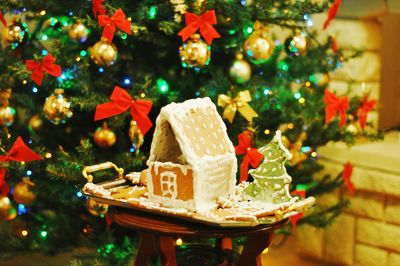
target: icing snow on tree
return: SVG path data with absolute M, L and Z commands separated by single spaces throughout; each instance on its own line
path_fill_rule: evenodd
M 255 169 L 250 170 L 249 173 L 254 179 L 254 181 L 248 185 L 244 192 L 246 198 L 257 201 L 264 202 L 282 203 L 291 200 L 292 198 L 289 192 L 289 185 L 293 179 L 286 173 L 285 162 L 291 159 L 292 155 L 285 147 L 282 142 L 280 131 L 276 131 L 276 134 L 271 142 L 265 146 L 260 148 L 259 151 L 264 157 L 263 162 Z

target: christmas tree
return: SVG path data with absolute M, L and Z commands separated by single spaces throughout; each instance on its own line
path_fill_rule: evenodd
M 14 252 L 35 250 L 53 252 L 76 246 L 90 246 L 98 251 L 95 259 L 107 261 L 112 265 L 124 265 L 134 251 L 135 233 L 108 223 L 106 212 L 107 208 L 87 199 L 80 190 L 85 182 L 80 173 L 85 166 L 110 161 L 129 172 L 145 169 L 156 117 L 161 107 L 173 101 L 179 102 L 191 98 L 209 96 L 219 107 L 232 141 L 250 125 L 254 130 L 251 140 L 246 142 L 238 155 L 244 170 L 250 165 L 257 167 L 251 147 L 261 147 L 272 139 L 271 133 L 280 128 L 287 139 L 288 148 L 298 159 L 291 161 L 288 172 L 293 179 L 291 190 L 302 188 L 310 195 L 317 196 L 343 186 L 341 176 L 316 178 L 322 167 L 318 162 L 318 148 L 330 141 L 344 141 L 351 144 L 360 136 L 375 139 L 379 136 L 365 120 L 372 107 L 367 98 L 349 97 L 328 90 L 329 74 L 359 52 L 345 53 L 339 49 L 333 37 L 319 42 L 315 37 L 320 29 L 314 28 L 311 15 L 330 10 L 326 25 L 334 18 L 338 5 L 331 0 L 312 1 L 296 0 L 285 1 L 265 0 L 160 1 L 154 0 L 130 1 L 116 0 L 69 1 L 11 0 L 0 2 L 0 19 L 2 30 L 0 53 L 0 132 L 1 158 L 0 186 L 2 194 L 0 201 L 0 238 L 9 240 L 0 242 L 1 256 L 7 256 Z M 320 206 L 300 221 L 322 227 L 332 222 L 346 204 L 345 199 L 332 206 Z M 115 173 L 105 171 L 95 175 L 96 182 L 113 178 Z M 285 41 L 280 41 L 272 29 L 286 29 L 285 37 Z M 348 126 L 361 127 L 359 131 L 347 130 Z M 247 171 L 242 172 L 242 177 L 247 179 Z

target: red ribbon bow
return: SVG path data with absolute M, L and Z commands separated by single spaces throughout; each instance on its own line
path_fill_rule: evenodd
M 328 12 L 328 16 L 323 25 L 323 29 L 325 30 L 329 25 L 330 23 L 336 16 L 342 2 L 342 0 L 335 0 L 335 1 L 331 7 L 330 8 Z
M 37 84 L 40 85 L 42 84 L 42 80 L 44 75 L 44 71 L 51 75 L 57 77 L 61 76 L 61 74 L 62 70 L 60 66 L 56 64 L 54 64 L 55 60 L 55 59 L 50 53 L 45 56 L 41 62 L 40 62 L 33 60 L 27 60 L 25 61 L 27 69 L 31 71 L 32 71 L 31 79 Z
M 362 129 L 364 129 L 366 125 L 367 118 L 368 112 L 369 112 L 374 109 L 375 106 L 377 102 L 376 100 L 368 100 L 368 95 L 363 98 L 361 105 L 358 110 L 358 112 L 359 122 Z
M 332 93 L 327 90 L 325 90 L 325 98 L 324 100 L 326 105 L 325 108 L 325 123 L 328 124 L 336 114 L 338 112 L 339 112 L 340 120 L 340 124 L 339 122 L 340 127 L 344 126 L 346 122 L 346 111 L 349 107 L 349 101 L 347 97 L 348 96 L 341 97 L 343 98 L 339 98 L 334 94 Z
M 118 28 L 124 32 L 128 34 L 131 34 L 131 22 L 127 20 L 125 15 L 122 9 L 118 9 L 114 14 L 112 17 L 110 17 L 104 14 L 98 16 L 98 21 L 100 26 L 103 27 L 104 25 L 102 36 L 106 38 L 109 42 L 112 42 L 116 28 Z
M 248 178 L 248 172 L 249 164 L 254 168 L 258 166 L 261 162 L 263 159 L 263 155 L 255 148 L 251 148 L 251 141 L 252 141 L 251 137 L 252 133 L 249 131 L 245 131 L 238 135 L 238 144 L 239 145 L 235 146 L 235 151 L 237 155 L 243 155 L 244 153 L 244 157 L 242 162 L 240 166 L 240 183 L 247 180 Z
M 214 38 L 219 38 L 221 37 L 212 25 L 217 23 L 215 12 L 214 10 L 210 10 L 199 16 L 193 13 L 187 12 L 185 14 L 185 19 L 186 27 L 181 30 L 178 34 L 178 36 L 181 36 L 183 41 L 185 41 L 194 33 L 198 30 L 200 30 L 200 33 L 206 42 L 211 45 Z
M 292 226 L 292 230 L 295 231 L 297 228 L 298 219 L 299 221 L 303 216 L 304 218 L 304 213 L 302 212 L 297 214 L 296 214 L 292 216 L 289 218 L 291 222 Z M 293 193 L 291 194 L 297 195 L 303 198 L 307 197 L 306 196 L 306 190 L 296 190 L 291 192 Z
M 102 4 L 105 1 L 103 0 L 92 0 L 92 11 L 94 15 L 94 17 L 97 17 L 98 14 L 102 15 L 106 14 L 106 11 Z
M 31 150 L 28 146 L 26 146 L 21 137 L 18 137 L 7 154 L 5 155 L 0 155 L 0 162 L 8 162 L 12 161 L 21 162 L 23 161 L 26 162 L 43 159 L 43 158 Z M 6 169 L 7 168 L 4 167 L 0 168 L 0 188 L 1 194 L 6 195 L 9 193 L 9 188 L 5 180 Z
M 152 106 L 152 102 L 148 100 L 133 100 L 130 96 L 127 91 L 117 86 L 116 85 L 110 97 L 111 102 L 106 103 L 97 105 L 96 108 L 94 120 L 96 121 L 123 113 L 129 109 L 132 116 L 135 121 L 136 121 L 139 128 L 145 135 L 152 126 L 152 121 L 148 118 L 148 114 L 150 111 Z
M 353 166 L 350 162 L 346 162 L 346 163 L 344 166 L 343 172 L 342 175 L 344 182 L 348 190 L 351 194 L 354 194 L 355 190 L 354 184 L 352 182 L 351 178 L 353 171 Z
M 5 28 L 7 25 L 7 23 L 1 10 L 0 11 L 0 20 L 4 26 Z

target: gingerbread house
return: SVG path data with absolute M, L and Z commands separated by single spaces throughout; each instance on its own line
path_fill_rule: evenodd
M 215 106 L 209 98 L 190 99 L 182 103 L 172 103 L 162 108 L 157 120 L 149 158 L 147 162 L 149 169 L 147 176 L 147 180 L 149 192 L 149 198 L 154 201 L 170 207 L 184 208 L 194 211 L 205 211 L 216 207 L 216 199 L 220 196 L 226 196 L 234 193 L 236 180 L 237 162 L 234 147 L 226 132 L 226 127 Z

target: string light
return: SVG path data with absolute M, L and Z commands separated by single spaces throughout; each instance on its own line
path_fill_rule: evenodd
M 22 230 L 21 233 L 22 236 L 25 237 L 30 233 L 26 230 Z
M 126 85 L 130 85 L 131 84 L 131 80 L 128 78 L 124 78 L 123 83 Z
M 311 155 L 314 159 L 315 158 L 318 156 L 318 153 L 316 152 L 312 152 Z
M 81 191 L 77 191 L 79 192 L 76 192 L 76 196 L 79 198 L 81 198 L 83 195 Z
M 308 81 L 305 83 L 306 87 L 310 87 L 311 85 L 310 81 Z
M 48 152 L 45 154 L 45 158 L 49 159 L 52 158 L 52 154 Z
M 270 130 L 269 129 L 265 129 L 264 132 L 266 135 L 270 134 Z
M 176 245 L 179 246 L 181 246 L 183 243 L 182 239 L 180 238 L 179 237 L 176 241 Z
M 88 53 L 84 50 L 83 49 L 80 53 L 80 56 L 85 57 L 87 54 Z
M 43 40 L 47 40 L 48 38 L 48 36 L 47 35 L 43 35 L 41 39 Z
M 46 230 L 42 230 L 41 232 L 40 230 L 40 236 L 45 239 L 46 237 L 47 239 L 48 232 Z
M 32 175 L 32 171 L 31 170 L 27 170 L 26 173 L 27 177 L 28 176 Z
M 289 123 L 287 127 L 289 128 L 287 129 L 293 129 L 294 128 L 294 124 L 293 123 Z
M 144 98 L 146 95 L 143 91 L 140 95 L 140 97 Z
M 166 93 L 169 89 L 169 84 L 165 80 L 160 78 L 160 79 L 157 80 L 157 89 L 162 93 Z
M 301 93 L 300 92 L 296 92 L 294 95 L 295 100 L 296 99 L 300 99 L 301 97 Z
M 42 50 L 42 56 L 46 56 L 48 53 L 48 51 L 46 50 Z
M 28 211 L 28 210 L 24 204 L 18 204 L 17 211 L 18 209 L 18 215 L 22 215 L 27 213 Z
M 38 92 L 38 88 L 36 87 L 32 87 L 32 91 L 33 93 L 37 93 Z
M 22 83 L 22 84 L 26 85 L 24 84 L 27 84 L 27 80 L 23 80 Z
M 104 71 L 104 68 L 101 67 L 97 70 L 101 73 L 105 72 Z
M 150 19 L 154 19 L 156 17 L 157 13 L 157 7 L 155 6 L 151 6 L 149 9 L 149 10 L 148 14 Z
M 40 13 L 41 16 L 44 16 L 46 13 L 45 9 L 44 11 L 43 9 Z
M 299 101 L 300 104 L 304 104 L 305 102 L 305 98 L 300 98 Z

